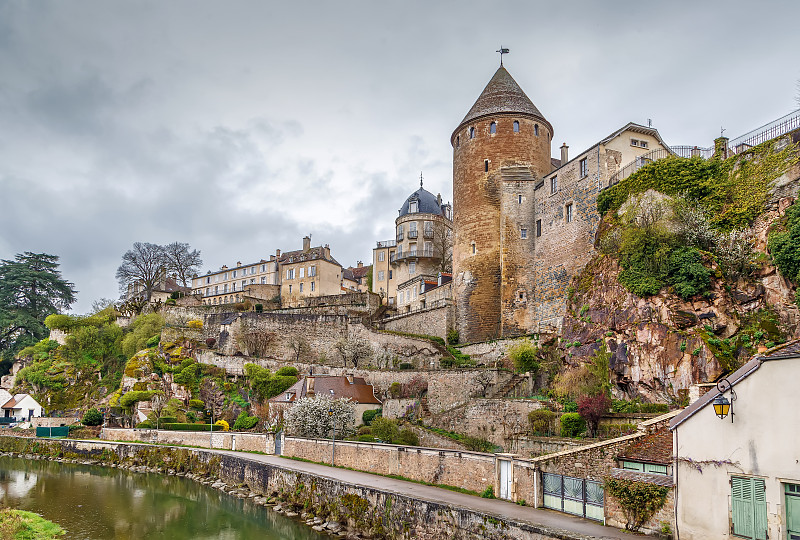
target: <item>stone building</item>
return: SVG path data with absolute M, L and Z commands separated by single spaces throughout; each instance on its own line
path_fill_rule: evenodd
M 192 291 L 195 296 L 201 298 L 203 305 L 212 305 L 225 304 L 243 301 L 245 296 L 259 296 L 257 290 L 262 285 L 278 285 L 277 257 L 273 254 L 268 260 L 262 259 L 258 262 L 244 265 L 239 261 L 232 269 L 224 266 L 217 272 L 208 272 L 204 275 L 193 277 L 192 282 Z
M 566 291 L 569 281 L 591 259 L 599 216 L 596 209 L 596 196 L 621 168 L 633 161 L 645 159 L 655 151 L 670 152 L 655 129 L 630 123 L 570 160 L 566 143 L 561 148 L 561 159 L 550 158 L 554 128 L 523 91 L 502 64 L 451 136 L 453 151 L 453 293 L 456 327 L 464 341 L 472 342 L 533 332 L 544 326 L 560 326 L 566 305 Z
M 373 251 L 373 281 L 372 292 L 380 294 L 387 299 L 387 304 L 401 310 L 410 310 L 412 304 L 419 304 L 422 295 L 426 290 L 426 282 L 430 284 L 440 282 L 440 274 L 449 272 L 451 267 L 452 213 L 451 204 L 443 204 L 441 195 L 434 195 L 423 188 L 420 179 L 420 188 L 409 196 L 403 204 L 395 221 L 396 240 L 378 242 Z
M 331 255 L 329 245 L 311 247 L 311 237 L 307 236 L 303 238 L 303 249 L 277 254 L 281 292 L 281 307 L 296 307 L 302 304 L 303 298 L 342 294 L 342 266 Z

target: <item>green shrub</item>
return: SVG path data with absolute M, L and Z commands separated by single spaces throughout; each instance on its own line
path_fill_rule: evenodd
M 199 320 L 191 320 L 187 322 L 187 327 L 193 329 L 202 329 L 203 327 L 203 322 Z
M 577 437 L 586 431 L 586 423 L 583 417 L 577 413 L 566 413 L 561 416 L 560 422 L 561 424 L 560 436 L 565 437 Z
M 530 372 L 534 378 L 540 367 L 538 356 L 538 347 L 534 346 L 527 338 L 512 345 L 508 350 L 509 356 L 513 362 L 517 372 Z
M 367 442 L 372 443 L 376 442 L 375 438 L 373 435 L 369 434 L 362 434 L 357 436 L 356 441 L 361 442 Z
M 528 413 L 528 419 L 531 430 L 533 433 L 543 435 L 548 435 L 552 433 L 555 416 L 554 412 L 547 409 L 538 409 L 540 410 L 535 410 Z
M 483 498 L 494 499 L 496 498 L 494 493 L 493 486 L 489 486 L 479 495 Z
M 159 425 L 161 425 L 171 423 L 177 423 L 177 417 L 173 416 L 161 416 L 158 420 Z
M 388 391 L 391 398 L 399 398 L 402 392 L 402 385 L 398 382 L 394 382 L 389 385 Z
M 147 341 L 153 337 L 159 335 L 165 324 L 163 316 L 155 313 L 138 316 L 133 321 L 130 326 L 130 332 L 125 335 L 122 341 L 122 351 L 126 358 L 131 358 L 140 350 L 147 348 Z
M 412 446 L 419 446 L 419 439 L 415 432 L 410 429 L 406 428 L 399 431 L 395 444 L 398 444 Z
M 264 309 L 263 308 L 263 304 L 259 303 L 258 303 L 254 306 L 256 314 L 257 313 L 262 313 Z
M 383 442 L 391 444 L 398 438 L 399 430 L 397 422 L 394 420 L 381 417 L 376 417 L 370 425 L 373 436 L 379 439 Z
M 201 410 L 205 409 L 205 402 L 199 399 L 190 399 L 189 402 L 189 407 L 196 410 Z
M 82 423 L 86 426 L 97 426 L 103 424 L 103 417 L 102 413 L 95 408 L 90 408 L 84 415 L 82 419 Z
M 376 417 L 380 417 L 382 414 L 382 409 L 378 408 L 380 409 L 367 410 L 362 413 L 362 420 L 365 425 L 370 425 Z
M 410 370 L 414 368 L 413 364 L 406 362 L 401 362 L 398 367 L 401 370 Z
M 246 412 L 242 411 L 239 415 L 234 423 L 233 428 L 234 431 L 241 431 L 248 430 L 252 428 L 259 422 L 259 418 L 256 416 L 248 416 Z
M 697 249 L 684 247 L 677 249 L 670 254 L 670 265 L 668 278 L 668 282 L 673 285 L 675 292 L 680 296 L 685 299 L 689 297 L 707 291 L 710 285 L 710 277 L 711 271 L 703 266 L 702 261 L 702 256 Z
M 155 426 L 148 421 L 144 421 L 134 426 L 138 429 L 153 429 Z
M 299 373 L 297 368 L 292 366 L 283 366 L 275 372 L 275 376 L 285 376 L 298 377 Z
M 605 490 L 612 496 L 618 500 L 627 521 L 626 529 L 636 531 L 645 523 L 665 504 L 667 496 L 671 488 L 647 483 L 621 479 L 607 478 L 605 484 Z
M 141 401 L 148 401 L 153 395 L 156 391 L 129 391 L 122 396 L 119 401 L 120 406 L 127 408 L 132 406 Z
M 473 451 L 480 452 L 484 452 L 488 453 L 494 451 L 494 446 L 491 442 L 481 438 L 476 437 L 467 436 L 463 438 L 462 442 L 467 449 Z
M 447 343 L 451 345 L 454 345 L 459 343 L 460 336 L 458 330 L 454 329 L 450 329 L 446 334 L 447 338 Z
M 150 348 L 154 347 L 158 345 L 160 341 L 160 334 L 158 335 L 153 336 L 146 341 L 146 348 Z

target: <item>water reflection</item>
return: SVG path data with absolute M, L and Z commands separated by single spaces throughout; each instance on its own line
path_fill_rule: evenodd
M 40 461 L 29 461 L 19 458 L 0 457 L 0 502 L 8 506 L 36 512 L 57 523 L 68 531 L 63 538 L 93 540 L 109 539 L 122 540 L 159 539 L 242 540 L 256 538 L 274 540 L 284 539 L 315 540 L 330 538 L 248 501 L 236 499 L 187 479 L 150 474 L 132 473 L 114 469 Z

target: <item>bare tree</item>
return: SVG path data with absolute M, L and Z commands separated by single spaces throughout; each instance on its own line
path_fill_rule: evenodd
M 165 262 L 165 267 L 168 272 L 176 275 L 181 285 L 185 286 L 189 286 L 191 277 L 197 274 L 202 265 L 202 260 L 200 257 L 200 251 L 191 249 L 188 243 L 174 242 L 163 247 Z
M 439 261 L 439 272 L 448 273 L 452 272 L 452 231 L 444 221 L 439 220 L 434 223 L 432 241 L 434 255 Z
M 288 345 L 294 354 L 294 361 L 299 363 L 301 356 L 305 357 L 308 356 L 312 364 L 313 362 L 310 355 L 311 349 L 306 338 L 299 334 L 292 334 L 289 339 Z
M 373 349 L 369 342 L 365 339 L 358 337 L 353 338 L 340 338 L 334 346 L 342 356 L 345 368 L 351 362 L 353 367 L 358 368 L 359 361 L 373 357 Z
M 199 395 L 205 404 L 207 409 L 211 412 L 213 420 L 215 421 L 219 419 L 224 404 L 225 394 L 215 381 L 209 378 L 202 379 L 202 382 L 199 391 Z
M 247 351 L 248 356 L 261 357 L 266 357 L 269 350 L 276 337 L 276 333 L 258 329 L 252 326 L 248 325 L 237 335 L 236 340 L 240 348 Z
M 145 299 L 149 300 L 156 285 L 163 279 L 165 260 L 163 247 L 156 244 L 136 242 L 131 250 L 127 251 L 122 258 L 122 263 L 116 271 L 116 277 L 119 282 L 121 292 L 125 295 L 131 286 L 141 286 L 145 295 Z
M 489 387 L 493 384 L 493 378 L 490 372 L 486 370 L 484 370 L 477 375 L 473 380 L 477 388 L 475 393 L 475 397 L 486 397 L 487 392 Z

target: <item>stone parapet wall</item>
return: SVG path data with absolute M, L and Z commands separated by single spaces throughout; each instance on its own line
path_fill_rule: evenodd
M 527 457 L 538 457 L 565 451 L 577 449 L 586 445 L 585 441 L 567 438 L 551 437 L 521 436 L 512 441 L 509 451 L 515 454 Z
M 386 330 L 409 333 L 436 336 L 446 340 L 447 331 L 454 326 L 453 321 L 453 305 L 448 303 L 447 305 L 425 309 L 405 314 L 401 314 L 380 322 L 381 327 Z
M 335 445 L 335 465 L 383 475 L 398 475 L 412 480 L 458 487 L 482 493 L 489 485 L 495 487 L 495 455 L 456 450 L 445 450 L 430 448 L 400 446 L 376 443 L 344 442 L 337 441 Z M 323 463 L 330 463 L 332 456 L 332 440 L 285 437 L 282 454 Z
M 170 444 L 186 446 L 194 446 L 203 448 L 261 452 L 271 454 L 275 452 L 275 433 L 204 432 L 175 431 L 144 429 L 128 429 L 104 428 L 100 438 L 115 441 L 144 442 L 155 444 Z
M 69 426 L 75 424 L 80 423 L 81 419 L 80 417 L 35 417 L 31 419 L 32 428 L 41 427 L 54 427 Z

